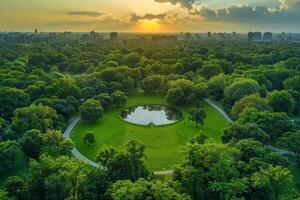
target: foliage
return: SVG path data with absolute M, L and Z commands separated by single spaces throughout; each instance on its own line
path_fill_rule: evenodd
M 285 133 L 282 137 L 279 138 L 277 144 L 282 147 L 294 153 L 297 159 L 298 164 L 300 164 L 300 131 L 296 131 L 298 132 L 289 132 Z
M 145 156 L 144 152 L 145 146 L 141 144 L 136 141 L 130 141 L 127 145 L 126 152 L 119 152 L 114 149 L 108 149 L 100 152 L 97 157 L 96 160 L 107 168 L 107 172 L 109 177 L 112 181 L 129 179 L 130 180 L 135 181 L 142 177 L 146 178 L 148 175 L 148 171 L 145 166 L 144 161 Z
M 289 195 L 292 190 L 292 177 L 291 173 L 288 169 L 277 166 L 275 167 L 271 166 L 267 169 L 262 169 L 256 173 L 252 176 L 251 180 L 253 183 L 254 187 L 262 190 L 265 191 L 265 198 L 270 199 L 278 200 L 284 198 L 284 197 Z
M 8 141 L 4 142 L 0 142 L 0 172 L 3 173 L 4 173 L 9 169 L 14 166 L 14 165 L 16 161 L 19 148 L 18 144 L 14 141 Z
M 177 192 L 165 182 L 159 181 L 149 181 L 142 179 L 137 180 L 139 181 L 133 182 L 126 180 L 122 181 L 118 181 L 112 186 L 111 195 L 113 200 L 138 200 L 147 199 L 160 200 L 164 199 L 181 200 L 188 200 L 189 198 L 185 195 L 181 194 Z
M 254 123 L 249 123 L 241 124 L 237 122 L 235 122 L 229 127 L 223 130 L 222 141 L 222 142 L 227 143 L 231 141 L 232 140 L 239 140 L 249 138 L 253 138 L 251 139 L 257 140 L 263 143 L 268 143 L 269 141 L 268 135 L 256 124 Z
M 290 94 L 286 91 L 282 90 L 283 91 L 274 91 L 268 94 L 267 98 L 268 100 L 268 105 L 272 108 L 274 112 L 286 112 L 287 114 L 291 114 L 294 108 L 294 101 L 292 95 Z
M 90 122 L 96 121 L 102 118 L 103 114 L 103 110 L 102 106 L 100 102 L 94 99 L 87 99 L 80 107 L 80 114 L 83 120 L 88 121 L 92 121 Z
M 190 120 L 193 122 L 195 122 L 196 126 L 197 128 L 199 124 L 203 125 L 204 124 L 204 120 L 206 117 L 205 111 L 201 108 L 192 108 L 189 113 L 190 114 L 189 119 Z
M 239 100 L 248 95 L 258 93 L 260 89 L 260 88 L 257 82 L 253 80 L 249 79 L 245 79 L 232 83 L 230 86 L 226 87 L 224 92 L 225 96 L 225 101 L 229 106 L 234 105 L 235 102 Z
M 234 119 L 238 119 L 239 115 L 243 112 L 245 108 L 249 108 L 251 107 L 255 108 L 259 111 L 269 110 L 267 109 L 269 109 L 267 100 L 260 97 L 259 94 L 251 94 L 253 95 L 246 96 L 241 99 L 237 101 L 236 101 L 231 110 L 231 114 Z
M 21 139 L 20 144 L 23 151 L 28 157 L 36 159 L 39 158 L 40 152 L 41 152 L 42 142 L 42 135 L 40 131 L 38 130 L 33 129 L 33 130 L 26 131 Z
M 84 138 L 85 139 L 83 139 L 85 144 L 89 146 L 93 146 L 95 144 L 95 140 L 94 133 L 90 131 L 90 132 L 85 133 Z
M 55 110 L 47 106 L 37 105 L 29 105 L 31 106 L 16 109 L 14 116 L 12 120 L 12 128 L 22 135 L 23 134 L 27 131 L 30 130 L 35 129 L 39 130 L 44 133 L 49 129 L 53 129 L 55 127 L 55 123 L 58 118 L 57 114 Z

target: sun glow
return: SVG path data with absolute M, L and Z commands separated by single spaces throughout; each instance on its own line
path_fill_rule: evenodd
M 166 32 L 167 30 L 167 28 L 163 25 L 158 22 L 159 21 L 152 19 L 154 20 L 141 20 L 137 25 L 133 27 L 133 30 L 136 32 Z

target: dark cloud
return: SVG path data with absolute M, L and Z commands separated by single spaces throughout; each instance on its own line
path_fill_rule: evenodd
M 71 12 L 68 12 L 69 15 L 76 15 L 85 16 L 94 17 L 98 17 L 103 15 L 103 13 L 91 11 L 75 11 Z
M 249 23 L 253 22 L 258 23 L 296 23 L 300 23 L 300 0 L 279 0 L 276 6 L 272 4 L 274 7 L 263 6 L 235 5 L 219 9 L 211 9 L 202 5 L 200 0 L 153 0 L 160 3 L 166 3 L 168 2 L 174 5 L 179 4 L 184 8 L 188 9 L 190 14 L 199 15 L 206 19 L 211 21 L 234 22 Z
M 194 3 L 195 5 L 196 1 L 197 0 L 154 0 L 155 2 L 162 3 L 166 3 L 168 2 L 172 4 L 173 5 L 179 4 L 183 7 L 185 8 L 192 9 Z
M 194 14 L 199 15 L 206 19 L 206 20 L 228 22 L 240 22 L 245 23 L 249 22 L 249 23 L 253 22 L 258 23 L 300 23 L 300 0 L 279 0 L 278 7 L 274 8 L 270 8 L 263 6 L 239 6 L 235 5 L 220 9 L 216 9 L 216 10 L 205 7 L 202 7 L 195 9 L 190 10 L 190 14 Z
M 168 15 L 166 14 L 156 14 L 158 15 L 152 14 L 145 14 L 144 16 L 140 16 L 135 14 L 132 14 L 130 20 L 132 23 L 139 22 L 137 21 L 145 19 L 149 20 L 156 19 L 162 20 L 166 18 L 165 17 Z

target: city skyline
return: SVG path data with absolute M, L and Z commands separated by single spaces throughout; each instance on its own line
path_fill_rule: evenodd
M 76 32 L 87 32 L 93 30 L 100 32 L 108 32 L 112 31 L 125 32 L 135 32 L 139 33 L 150 32 L 178 32 L 182 31 L 191 32 L 241 32 L 245 33 L 249 31 L 274 32 L 300 32 L 300 0 L 266 0 L 262 1 L 228 0 L 224 1 L 218 0 L 211 1 L 205 0 L 201 1 L 197 0 L 142 0 L 138 1 L 130 0 L 112 0 L 108 1 L 94 0 L 88 0 L 84 1 L 78 0 L 68 1 L 70 0 L 42 0 L 44 1 L 33 0 L 21 1 L 15 0 L 0 2 L 0 31 L 12 31 L 31 32 L 36 28 L 45 32 L 62 32 L 66 30 Z

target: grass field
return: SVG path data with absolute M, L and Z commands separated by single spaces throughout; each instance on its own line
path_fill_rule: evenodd
M 170 169 L 182 160 L 181 148 L 188 140 L 196 135 L 202 129 L 208 136 L 210 141 L 219 142 L 222 131 L 228 124 L 222 116 L 215 110 L 205 102 L 204 107 L 207 117 L 205 120 L 204 125 L 196 128 L 187 120 L 189 107 L 185 107 L 179 108 L 182 112 L 184 116 L 183 120 L 171 125 L 159 127 L 145 127 L 124 122 L 119 116 L 121 112 L 122 108 L 110 110 L 104 113 L 104 118 L 95 123 L 89 123 L 81 121 L 73 131 L 71 137 L 79 151 L 88 158 L 93 160 L 100 150 L 106 148 L 111 147 L 119 149 L 124 149 L 126 143 L 131 140 L 136 140 L 146 145 L 146 149 L 145 152 L 147 156 L 146 164 L 150 170 L 161 170 Z M 164 97 L 139 94 L 130 97 L 127 103 L 128 107 L 137 105 L 154 104 L 168 105 Z M 88 131 L 92 131 L 95 133 L 96 143 L 93 147 L 86 146 L 83 142 L 83 136 Z

